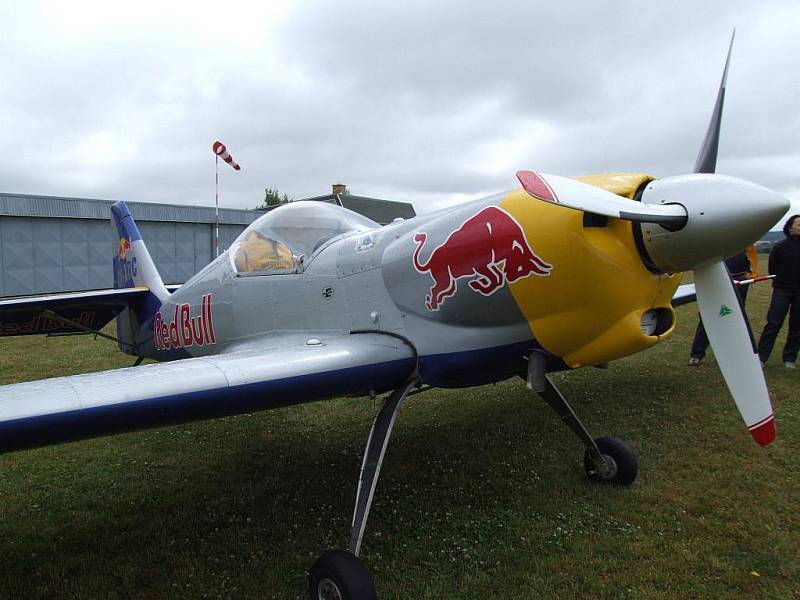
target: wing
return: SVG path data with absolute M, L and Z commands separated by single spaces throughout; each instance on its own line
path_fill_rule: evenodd
M 679 286 L 672 298 L 671 303 L 673 307 L 677 307 L 686 304 L 697 301 L 696 291 L 694 283 L 689 284 L 684 284 Z
M 147 286 L 122 289 L 110 289 L 8 298 L 0 300 L 0 336 L 10 336 L 63 333 L 68 333 L 91 330 L 98 331 L 129 305 L 140 302 L 149 294 Z
M 672 306 L 675 307 L 697 301 L 695 283 L 680 285 L 673 296 L 671 302 Z M 774 278 L 773 274 L 766 276 L 758 276 L 742 280 L 734 280 L 734 284 L 738 287 L 747 286 L 757 283 L 768 281 Z
M 406 381 L 416 369 L 417 357 L 414 348 L 402 338 L 380 333 L 354 333 L 310 339 L 308 334 L 263 338 L 225 354 L 10 385 L 0 387 L 0 452 L 10 451 L 160 425 L 237 414 L 346 395 L 366 395 L 394 389 Z

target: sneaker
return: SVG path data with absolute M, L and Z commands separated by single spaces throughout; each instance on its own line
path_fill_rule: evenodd
M 788 369 L 795 369 L 797 368 L 794 362 L 785 361 L 783 364 L 784 367 Z
M 694 367 L 698 367 L 701 363 L 702 359 L 697 357 L 690 357 L 687 363 L 687 366 Z

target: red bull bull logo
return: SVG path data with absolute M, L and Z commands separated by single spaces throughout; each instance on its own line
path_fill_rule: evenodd
M 165 322 L 160 311 L 156 312 L 154 319 L 154 342 L 157 350 L 166 350 L 194 346 L 214 345 L 216 341 L 213 324 L 212 303 L 212 294 L 206 294 L 201 297 L 200 315 L 192 316 L 191 305 L 187 303 L 176 304 L 171 322 Z
M 119 243 L 118 258 L 121 260 L 127 260 L 128 255 L 131 249 L 131 242 L 125 238 L 121 238 Z
M 483 209 L 460 226 L 440 245 L 434 249 L 426 263 L 421 263 L 419 258 L 428 236 L 424 231 L 416 234 L 414 240 L 418 244 L 413 256 L 414 268 L 421 273 L 429 273 L 434 282 L 425 301 L 428 310 L 437 312 L 445 300 L 457 293 L 458 279 L 475 276 L 467 283 L 472 290 L 487 297 L 506 285 L 531 275 L 548 276 L 553 267 L 535 254 L 527 240 L 523 228 L 510 214 L 501 208 L 492 206 Z

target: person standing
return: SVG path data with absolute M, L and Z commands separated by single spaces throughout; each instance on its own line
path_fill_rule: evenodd
M 778 333 L 788 312 L 789 316 L 789 329 L 782 355 L 783 365 L 794 370 L 800 344 L 800 215 L 795 214 L 786 221 L 783 228 L 785 239 L 775 244 L 769 256 L 769 274 L 776 276 L 773 280 L 773 291 L 767 315 L 767 322 L 761 335 L 758 346 L 758 353 L 762 363 L 766 363 L 772 351 Z
M 706 351 L 709 345 L 709 341 L 701 318 L 697 326 L 691 349 L 691 353 L 687 365 L 694 367 L 699 366 L 705 356 Z M 732 279 L 737 280 L 741 280 L 749 278 L 752 270 L 750 262 L 745 249 L 739 253 L 729 258 L 725 259 L 725 265 Z M 749 286 L 735 286 L 735 289 L 741 301 L 742 306 L 744 306 Z

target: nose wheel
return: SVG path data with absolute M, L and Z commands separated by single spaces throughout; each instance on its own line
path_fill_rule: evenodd
M 536 392 L 553 408 L 563 421 L 582 441 L 585 447 L 584 464 L 587 475 L 591 481 L 602 484 L 625 486 L 632 484 L 638 473 L 638 463 L 635 453 L 629 445 L 620 439 L 612 437 L 593 438 L 590 433 L 561 393 L 547 375 L 545 358 L 535 351 L 529 358 L 527 380 L 527 387 Z

